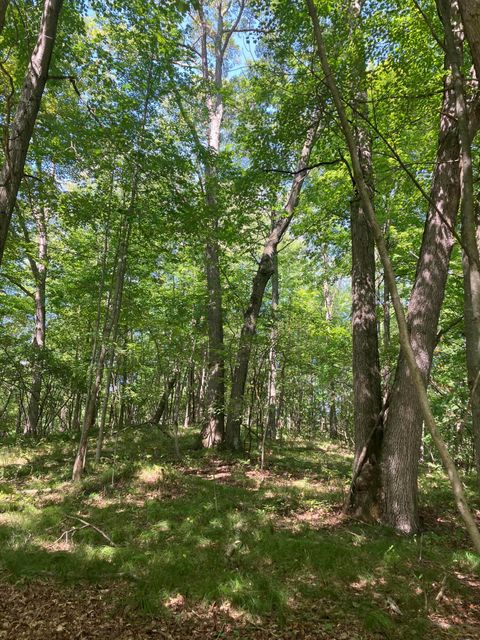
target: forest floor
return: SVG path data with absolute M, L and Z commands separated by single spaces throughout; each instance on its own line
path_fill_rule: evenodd
M 438 469 L 427 467 L 422 475 L 424 532 L 413 538 L 403 538 L 382 527 L 366 525 L 341 517 L 340 510 L 351 470 L 351 458 L 341 446 L 318 441 L 278 444 L 269 452 L 266 471 L 260 471 L 257 458 L 233 457 L 193 449 L 193 435 L 182 436 L 180 443 L 181 458 L 176 458 L 171 440 L 157 431 L 145 429 L 137 432 L 123 431 L 117 443 L 109 442 L 100 466 L 90 470 L 79 487 L 69 482 L 74 442 L 66 438 L 52 442 L 4 444 L 0 450 L 0 639 L 176 639 L 312 639 L 355 640 L 392 639 L 480 639 L 480 558 L 470 551 L 469 541 L 457 520 L 448 485 Z

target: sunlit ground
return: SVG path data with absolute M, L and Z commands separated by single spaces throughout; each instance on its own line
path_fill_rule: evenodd
M 89 470 L 80 488 L 69 483 L 74 442 L 69 439 L 4 447 L 0 455 L 0 578 L 6 598 L 0 597 L 0 639 L 10 632 L 9 603 L 22 602 L 27 616 L 31 602 L 38 601 L 35 615 L 42 630 L 50 617 L 49 599 L 67 598 L 81 626 L 82 612 L 90 607 L 103 617 L 130 616 L 136 625 L 164 624 L 203 629 L 202 637 L 213 637 L 404 638 L 480 638 L 480 560 L 470 550 L 467 537 L 457 521 L 448 486 L 441 473 L 430 466 L 422 478 L 425 525 L 424 533 L 412 539 L 402 538 L 381 527 L 365 525 L 341 517 L 340 509 L 347 486 L 352 459 L 341 447 L 324 442 L 295 442 L 270 449 L 265 472 L 259 470 L 256 458 L 233 458 L 215 453 L 194 450 L 192 433 L 181 436 L 181 459 L 175 458 L 172 440 L 152 429 L 134 433 L 124 430 L 115 455 L 113 443 L 109 444 L 99 467 Z M 73 637 L 63 620 L 54 622 L 55 637 Z

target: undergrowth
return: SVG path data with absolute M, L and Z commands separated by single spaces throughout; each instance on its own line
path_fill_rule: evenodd
M 80 486 L 71 485 L 69 478 L 75 443 L 66 436 L 53 441 L 11 443 L 0 451 L 0 573 L 10 580 L 48 579 L 68 584 L 128 581 L 127 605 L 146 614 L 174 615 L 172 603 L 195 607 L 221 606 L 257 622 L 272 616 L 287 623 L 293 615 L 315 616 L 323 630 L 334 629 L 338 621 L 351 621 L 353 638 L 369 634 L 390 638 L 463 637 L 474 623 L 469 616 L 479 595 L 480 560 L 470 549 L 463 529 L 458 524 L 446 481 L 439 470 L 430 466 L 422 476 L 425 531 L 414 538 L 403 538 L 382 527 L 342 519 L 340 511 L 351 468 L 351 458 L 340 446 L 318 441 L 274 445 L 269 451 L 267 469 L 261 473 L 256 459 L 195 450 L 193 433 L 180 436 L 181 458 L 176 458 L 172 442 L 158 431 L 147 429 L 135 432 L 124 431 L 118 443 L 109 442 L 99 465 L 91 467 Z M 454 604 L 460 603 L 464 612 L 460 618 Z

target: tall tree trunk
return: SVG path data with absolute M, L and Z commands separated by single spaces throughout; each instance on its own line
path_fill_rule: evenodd
M 476 73 L 477 78 L 480 78 L 480 5 L 478 0 L 458 0 L 459 9 L 461 14 L 466 38 L 469 44 Z
M 480 553 L 480 533 L 467 501 L 464 489 L 456 467 L 438 430 L 429 402 L 422 373 L 417 364 L 416 356 L 410 341 L 409 329 L 397 286 L 395 276 L 381 229 L 377 221 L 371 200 L 368 186 L 364 178 L 355 140 L 345 109 L 344 105 L 328 61 L 318 16 L 313 0 L 305 0 L 312 22 L 316 46 L 327 85 L 331 93 L 349 151 L 356 183 L 368 221 L 371 226 L 378 252 L 384 268 L 398 325 L 400 344 L 413 384 L 413 389 L 419 402 L 421 413 L 447 472 L 456 504 L 477 553 Z M 402 469 L 397 467 L 397 472 L 401 473 Z
M 357 190 L 351 201 L 352 290 L 353 395 L 355 454 L 352 474 L 358 478 L 352 485 L 351 507 L 356 516 L 365 519 L 375 519 L 379 517 L 380 489 L 380 456 L 382 435 L 378 419 L 382 406 L 381 381 L 379 354 L 378 330 L 376 314 L 375 263 L 375 246 L 372 232 Z M 350 5 L 351 27 L 351 37 L 355 43 L 355 57 L 353 62 L 352 95 L 354 110 L 354 135 L 363 174 L 373 200 L 373 174 L 371 141 L 366 122 L 369 116 L 366 77 L 366 65 L 365 48 L 361 31 L 363 0 L 354 0 Z
M 243 403 L 252 343 L 261 306 L 266 286 L 274 271 L 274 257 L 278 246 L 289 226 L 299 200 L 303 183 L 308 172 L 306 168 L 314 145 L 319 124 L 318 113 L 315 113 L 314 122 L 309 129 L 299 158 L 290 189 L 287 201 L 284 207 L 285 215 L 279 216 L 275 221 L 264 247 L 257 271 L 253 280 L 249 303 L 244 315 L 244 320 L 240 335 L 229 405 L 226 434 L 226 446 L 234 451 L 241 448 L 240 431 L 243 413 Z
M 462 242 L 465 248 L 462 259 L 464 278 L 464 322 L 466 345 L 467 374 L 471 400 L 472 422 L 477 480 L 480 487 L 480 386 L 479 382 L 480 372 L 480 259 L 477 240 L 477 224 L 474 197 L 473 165 L 472 160 L 472 143 L 462 70 L 462 53 L 455 40 L 455 34 L 458 30 L 459 15 L 456 3 L 449 0 L 437 0 L 437 9 L 444 25 L 447 60 L 451 70 L 456 99 L 456 112 L 460 142 L 460 147 L 462 195 L 461 200 Z M 474 24 L 469 24 L 467 28 L 471 31 Z
M 267 438 L 276 439 L 278 418 L 277 387 L 277 352 L 278 330 L 278 319 L 277 315 L 279 300 L 279 285 L 278 254 L 276 250 L 273 257 L 272 291 L 271 298 L 272 324 L 270 335 L 269 364 L 268 395 L 268 415 L 266 433 Z
M 382 305 L 383 309 L 383 348 L 386 355 L 390 348 L 391 333 L 390 324 L 390 295 L 386 284 L 385 273 L 383 276 L 383 301 Z M 386 241 L 387 250 L 390 250 L 389 231 L 390 222 L 387 220 L 384 230 L 384 233 Z M 384 383 L 386 383 L 388 379 L 388 365 L 387 369 L 383 376 L 384 378 Z
M 458 159 L 460 151 L 455 109 L 455 92 L 450 78 L 445 79 L 435 173 L 430 194 L 430 202 L 414 284 L 408 307 L 408 321 L 411 343 L 425 387 L 428 381 L 436 339 L 438 321 L 443 301 L 453 240 L 451 229 L 455 224 L 460 198 L 460 176 Z M 384 520 L 401 532 L 410 533 L 418 531 L 419 525 L 417 476 L 422 432 L 422 415 L 419 402 L 404 354 L 400 353 L 397 365 L 386 424 L 382 457 L 382 470 L 384 494 Z
M 44 207 L 32 210 L 36 222 L 37 240 L 37 250 L 38 260 L 29 257 L 30 264 L 35 284 L 34 298 L 35 306 L 35 326 L 33 340 L 32 381 L 27 412 L 27 417 L 23 434 L 32 435 L 37 434 L 40 411 L 40 402 L 42 386 L 43 366 L 43 357 L 44 353 L 46 328 L 45 301 L 47 266 L 47 227 Z M 22 222 L 27 243 L 29 239 L 26 225 Z
M 93 380 L 88 393 L 80 441 L 72 472 L 72 480 L 76 482 L 80 481 L 86 462 L 88 436 L 95 420 L 99 392 L 102 384 L 105 362 L 109 351 L 111 338 L 117 327 L 119 321 L 127 261 L 128 247 L 131 229 L 131 225 L 126 214 L 123 221 L 119 239 L 120 247 L 117 264 L 115 269 L 114 288 L 112 298 L 111 309 L 107 308 L 101 342 Z
M 121 220 L 120 226 L 117 258 L 114 271 L 111 295 L 106 308 L 102 337 L 95 369 L 95 374 L 89 389 L 78 450 L 73 466 L 72 479 L 75 483 L 80 481 L 86 463 L 87 447 L 89 433 L 94 424 L 97 411 L 98 396 L 102 385 L 105 364 L 108 354 L 114 351 L 121 311 L 124 285 L 127 268 L 128 251 L 132 229 L 132 221 L 136 210 L 138 193 L 142 168 L 138 160 L 134 161 L 130 200 Z M 146 127 L 151 93 L 153 66 L 154 62 L 150 61 L 147 83 L 140 126 L 138 146 L 140 149 Z M 113 194 L 114 184 L 114 177 L 112 173 L 111 194 Z M 107 237 L 105 237 L 105 251 L 108 246 Z
M 31 56 L 14 118 L 10 124 L 7 113 L 8 136 L 6 141 L 5 156 L 5 162 L 0 174 L 0 265 L 2 261 L 12 214 L 23 175 L 27 154 L 34 127 L 48 75 L 49 66 L 55 40 L 59 15 L 63 0 L 45 0 L 42 18 L 36 44 Z
M 212 74 L 209 63 L 208 39 L 209 29 L 204 11 L 203 3 L 199 3 L 199 15 L 201 38 L 201 51 L 203 80 L 207 91 L 206 104 L 208 113 L 207 136 L 208 153 L 205 162 L 205 197 L 207 210 L 213 227 L 205 249 L 205 258 L 208 301 L 207 315 L 209 346 L 208 354 L 207 405 L 206 419 L 202 432 L 202 443 L 204 447 L 213 447 L 222 442 L 224 436 L 225 406 L 225 375 L 222 294 L 218 243 L 215 236 L 218 228 L 217 194 L 218 184 L 216 165 L 216 157 L 220 151 L 221 133 L 224 111 L 222 85 L 223 87 L 224 33 L 222 6 L 218 4 L 217 19 L 214 36 L 214 68 Z M 213 74 L 213 91 L 209 88 Z
M 325 244 L 322 251 L 323 268 L 324 270 L 323 291 L 325 310 L 325 318 L 328 323 L 331 323 L 333 318 L 333 300 L 331 288 L 328 278 L 328 270 L 329 266 L 327 246 Z M 336 385 L 333 372 L 333 369 L 330 373 L 329 390 L 329 417 L 328 421 L 329 429 L 329 436 L 332 440 L 336 440 L 338 437 L 338 426 L 336 400 Z

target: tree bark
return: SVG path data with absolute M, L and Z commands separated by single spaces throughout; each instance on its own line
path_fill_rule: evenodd
M 47 266 L 47 228 L 44 207 L 34 208 L 33 213 L 36 222 L 37 238 L 37 250 L 38 260 L 28 257 L 35 284 L 34 298 L 35 308 L 35 328 L 33 338 L 32 381 L 27 412 L 27 417 L 24 429 L 24 435 L 36 435 L 38 431 L 40 411 L 40 402 L 42 386 L 43 366 L 43 359 L 45 344 L 46 326 L 45 301 Z M 27 243 L 29 239 L 26 227 L 23 223 Z
M 384 268 L 398 325 L 400 343 L 420 406 L 421 413 L 448 474 L 456 504 L 476 551 L 480 554 L 480 533 L 468 504 L 461 480 L 455 465 L 437 428 L 429 402 L 422 374 L 418 366 L 415 354 L 410 341 L 409 330 L 405 314 L 397 287 L 396 281 L 381 229 L 377 221 L 371 200 L 368 186 L 363 176 L 354 136 L 346 114 L 345 108 L 328 61 L 318 17 L 313 0 L 306 0 L 313 27 L 315 41 L 323 72 L 339 117 L 341 126 L 349 151 L 356 183 L 368 221 L 371 226 L 378 252 Z
M 466 38 L 469 44 L 477 78 L 480 78 L 480 5 L 478 0 L 458 0 L 459 9 L 461 14 Z
M 474 189 L 472 151 L 472 139 L 462 71 L 462 52 L 455 42 L 455 33 L 458 29 L 458 13 L 456 4 L 448 0 L 437 0 L 437 7 L 444 27 L 447 58 L 451 71 L 456 101 L 456 113 L 459 133 L 461 154 L 460 155 L 462 196 L 461 201 L 461 236 L 463 245 L 468 251 L 463 252 L 462 260 L 464 277 L 464 324 L 466 343 L 467 376 L 470 393 L 470 402 L 472 414 L 472 423 L 477 481 L 480 487 L 480 385 L 478 384 L 480 375 L 480 258 L 477 239 L 477 223 L 474 199 Z M 468 25 L 470 32 L 474 26 L 473 23 Z
M 278 320 L 277 316 L 279 300 L 279 285 L 278 254 L 276 250 L 273 256 L 273 258 L 272 291 L 271 299 L 272 325 L 270 333 L 269 364 L 268 394 L 268 414 L 266 432 L 266 437 L 272 439 L 276 439 L 278 418 L 277 393 L 277 352 L 278 330 Z
M 207 403 L 206 420 L 202 430 L 202 443 L 204 447 L 211 448 L 222 442 L 224 436 L 225 408 L 225 376 L 222 296 L 218 242 L 215 237 L 218 229 L 217 195 L 218 181 L 216 166 L 216 157 L 220 151 L 221 133 L 224 110 L 222 87 L 223 87 L 224 33 L 222 7 L 218 6 L 217 21 L 214 36 L 213 92 L 210 87 L 212 73 L 209 64 L 208 39 L 209 29 L 202 2 L 198 8 L 200 25 L 202 70 L 203 78 L 207 92 L 206 104 L 208 113 L 207 136 L 208 153 L 205 162 L 205 201 L 213 226 L 211 235 L 207 241 L 205 251 L 205 262 L 208 298 L 207 316 L 209 345 L 208 356 Z
M 23 175 L 27 154 L 34 127 L 48 75 L 49 66 L 56 35 L 59 16 L 63 0 L 45 0 L 44 8 L 36 45 L 31 56 L 14 118 L 8 127 L 8 135 L 5 151 L 5 162 L 0 174 L 0 265 L 2 261 L 12 214 Z M 9 118 L 7 113 L 7 124 Z
M 168 404 L 168 399 L 171 393 L 175 386 L 179 374 L 176 369 L 173 374 L 167 383 L 163 394 L 161 398 L 158 406 L 155 412 L 150 421 L 153 424 L 159 426 L 161 422 Z
M 438 321 L 443 302 L 449 263 L 454 241 L 451 230 L 455 224 L 460 198 L 460 178 L 458 161 L 460 150 L 455 111 L 455 93 L 449 77 L 445 81 L 435 170 L 430 195 L 430 202 L 414 284 L 408 307 L 408 321 L 411 343 L 425 387 L 428 381 L 436 339 Z M 418 531 L 419 525 L 417 476 L 422 432 L 422 415 L 419 402 L 404 354 L 400 353 L 397 365 L 386 422 L 382 458 L 382 472 L 385 495 L 384 514 L 386 521 L 400 531 L 407 533 Z
M 125 215 L 120 233 L 120 248 L 115 272 L 114 287 L 112 298 L 111 309 L 107 308 L 101 342 L 93 380 L 88 393 L 80 441 L 72 472 L 72 479 L 75 483 L 80 481 L 86 462 L 88 436 L 95 420 L 99 392 L 102 384 L 105 363 L 110 347 L 109 343 L 118 325 L 120 314 L 126 268 L 131 226 L 129 221 Z
M 228 412 L 226 435 L 226 446 L 233 450 L 239 450 L 241 446 L 240 431 L 243 414 L 243 404 L 252 343 L 261 306 L 266 286 L 274 271 L 274 257 L 278 246 L 289 226 L 298 203 L 303 183 L 308 172 L 306 168 L 314 145 L 319 124 L 318 114 L 316 113 L 312 124 L 307 133 L 284 209 L 285 214 L 277 217 L 264 247 L 257 271 L 253 280 L 249 303 L 244 315 L 244 320 L 240 335 Z
M 351 495 L 351 510 L 357 517 L 368 520 L 378 518 L 380 513 L 380 457 L 382 437 L 381 425 L 378 421 L 382 406 L 382 400 L 378 332 L 376 313 L 375 261 L 375 245 L 372 232 L 357 190 L 351 201 L 352 293 L 353 403 L 355 451 L 353 474 L 358 476 Z M 366 78 L 366 64 L 365 49 L 361 32 L 363 0 L 353 0 L 350 7 L 351 38 L 355 45 L 355 56 L 353 61 L 352 96 L 354 109 L 353 132 L 363 174 L 373 201 L 373 174 L 371 141 L 366 122 L 369 114 Z M 359 469 L 359 461 L 364 451 L 362 469 Z

